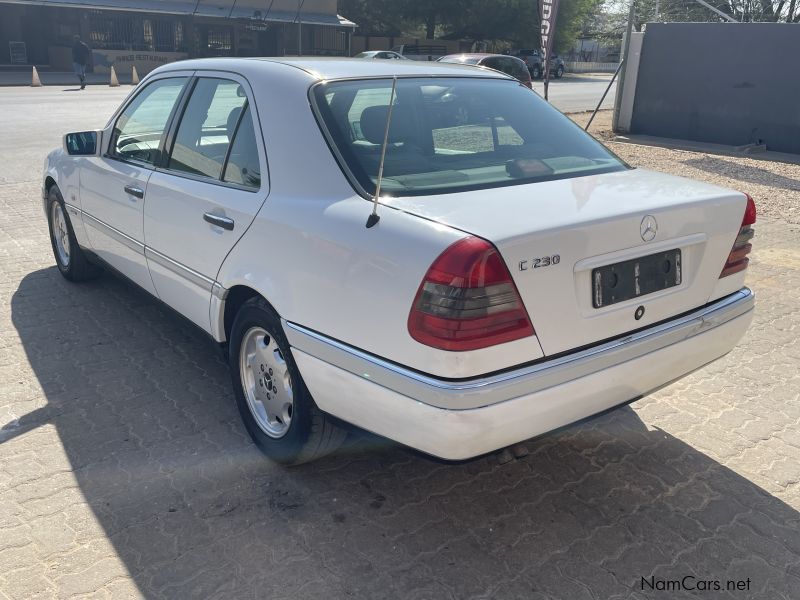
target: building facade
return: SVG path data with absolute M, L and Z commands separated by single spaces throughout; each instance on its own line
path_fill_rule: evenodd
M 92 71 L 107 72 L 113 64 L 119 70 L 136 66 L 139 73 L 143 75 L 161 64 L 186 58 L 226 56 L 349 55 L 355 24 L 338 15 L 336 0 L 0 0 L 0 66 L 35 65 L 57 71 L 72 70 L 71 48 L 74 35 L 79 35 L 92 48 Z

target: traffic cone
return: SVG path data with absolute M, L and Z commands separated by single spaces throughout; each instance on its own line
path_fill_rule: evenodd
M 110 87 L 119 87 L 120 85 L 119 81 L 116 74 L 114 66 L 112 64 L 111 68 L 110 77 Z
M 36 67 L 34 66 L 33 65 L 32 74 L 32 78 L 31 87 L 42 87 L 42 84 Z
M 136 68 L 135 65 L 132 68 L 132 85 L 138 85 L 140 81 L 138 73 Z

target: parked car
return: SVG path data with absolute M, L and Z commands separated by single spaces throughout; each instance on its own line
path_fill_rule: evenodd
M 358 54 L 353 57 L 356 58 L 384 59 L 398 59 L 402 60 L 406 58 L 405 57 L 395 52 L 391 51 L 366 51 Z
M 411 45 L 406 44 L 393 47 L 391 51 L 395 52 L 411 60 L 424 61 L 435 61 L 442 56 L 447 54 L 447 47 L 443 45 L 436 45 L 432 44 L 424 45 L 417 44 Z
M 753 316 L 754 296 L 744 285 L 756 206 L 745 193 L 628 166 L 561 113 L 501 72 L 457 65 L 344 59 L 275 59 L 202 59 L 164 65 L 147 76 L 101 130 L 65 134 L 63 146 L 47 155 L 43 178 L 43 198 L 57 269 L 74 283 L 95 276 L 103 266 L 120 273 L 197 325 L 227 351 L 237 406 L 254 443 L 274 460 L 295 464 L 326 454 L 343 442 L 346 422 L 444 459 L 464 459 L 493 451 L 637 399 L 727 354 L 744 334 Z M 61 318 L 69 319 L 69 302 L 64 302 Z
M 520 59 L 515 57 L 505 55 L 476 53 L 446 55 L 441 58 L 437 62 L 449 63 L 466 64 L 490 68 L 507 74 L 517 79 L 527 87 L 532 89 L 532 84 L 531 77 L 524 62 Z
M 542 55 L 540 50 L 534 49 L 521 49 L 514 55 L 524 61 L 533 79 L 538 79 L 543 77 L 544 72 Z M 550 75 L 558 79 L 562 77 L 566 70 L 565 62 L 558 55 L 554 54 L 549 58 Z

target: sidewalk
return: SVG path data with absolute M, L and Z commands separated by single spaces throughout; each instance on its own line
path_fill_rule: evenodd
M 78 77 L 72 72 L 44 71 L 39 71 L 39 76 L 41 81 L 44 86 L 54 85 L 59 86 L 73 86 L 78 87 Z M 0 71 L 0 87 L 7 86 L 30 86 L 32 79 L 32 67 L 26 70 Z M 110 76 L 107 74 L 87 73 L 86 78 L 87 85 L 109 85 L 110 80 Z M 130 85 L 131 79 L 131 72 L 118 72 L 117 74 L 120 85 Z

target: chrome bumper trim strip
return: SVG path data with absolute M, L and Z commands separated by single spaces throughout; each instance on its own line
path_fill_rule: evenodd
M 89 214 L 69 204 L 70 211 L 79 210 L 83 216 L 84 222 L 103 234 L 107 235 L 140 255 L 145 255 L 145 246 L 141 243 L 120 231 L 110 226 Z
M 525 367 L 492 375 L 464 380 L 450 381 L 419 373 L 410 369 L 397 365 L 291 322 L 282 321 L 291 346 L 317 358 L 377 384 L 432 406 L 450 409 L 471 409 L 489 405 L 540 391 L 639 357 L 717 327 L 752 310 L 754 305 L 754 293 L 746 287 L 739 291 L 710 305 L 679 318 L 591 348 Z
M 148 247 L 72 204 L 65 203 L 70 213 L 75 216 L 81 215 L 85 223 L 91 226 L 100 232 L 107 235 L 135 252 L 160 265 L 196 285 L 202 289 L 208 291 L 221 300 L 225 300 L 229 291 L 217 282 L 207 277 L 153 249 Z
M 211 292 L 215 281 L 173 260 L 148 246 L 145 249 L 145 255 L 147 259 L 152 261 L 206 291 Z

